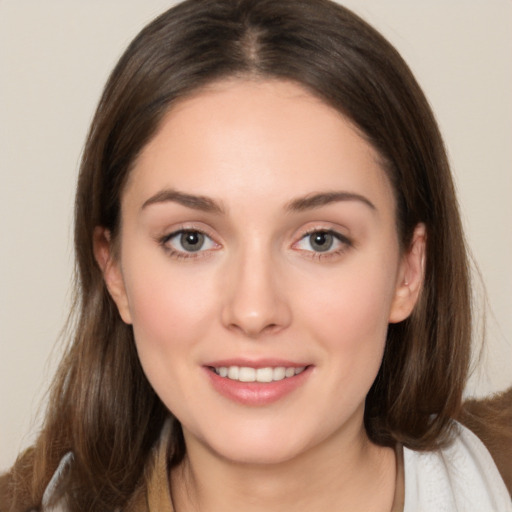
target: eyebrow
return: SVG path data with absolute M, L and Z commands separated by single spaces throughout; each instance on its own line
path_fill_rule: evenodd
M 371 201 L 362 195 L 355 193 L 343 191 L 334 191 L 332 192 L 323 192 L 311 194 L 304 197 L 293 200 L 287 204 L 285 209 L 290 212 L 298 212 L 318 208 L 333 203 L 343 201 L 357 201 L 365 205 L 375 212 L 377 209 Z
M 205 196 L 189 194 L 172 189 L 165 189 L 152 196 L 144 202 L 141 208 L 142 210 L 151 205 L 169 202 L 174 202 L 189 208 L 198 210 L 209 213 L 224 214 L 225 211 L 221 204 L 210 198 Z M 357 201 L 365 205 L 375 212 L 376 206 L 368 199 L 360 194 L 343 191 L 335 191 L 333 192 L 322 192 L 312 194 L 292 200 L 285 206 L 285 210 L 289 212 L 300 212 L 321 207 L 332 203 L 344 201 Z
M 224 213 L 223 207 L 218 203 L 212 199 L 204 196 L 188 194 L 171 189 L 165 189 L 152 196 L 142 204 L 141 211 L 151 205 L 169 202 L 174 202 L 189 208 L 211 213 L 215 213 L 220 214 Z

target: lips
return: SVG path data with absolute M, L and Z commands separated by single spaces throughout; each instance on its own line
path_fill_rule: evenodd
M 294 392 L 304 385 L 311 373 L 312 366 L 304 364 L 285 361 L 267 361 L 256 362 L 236 361 L 225 361 L 212 363 L 204 366 L 208 377 L 215 391 L 227 398 L 240 404 L 254 406 L 263 406 L 277 401 Z

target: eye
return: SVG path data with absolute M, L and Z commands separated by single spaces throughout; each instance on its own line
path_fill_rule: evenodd
M 196 253 L 201 251 L 205 251 L 210 249 L 214 249 L 217 245 L 209 236 L 202 232 L 197 230 L 180 230 L 164 237 L 161 242 L 164 247 L 168 248 L 171 252 L 180 253 Z
M 345 236 L 330 230 L 318 230 L 308 233 L 299 240 L 295 246 L 298 249 L 306 251 L 311 251 L 317 253 L 337 253 L 342 251 L 352 244 Z

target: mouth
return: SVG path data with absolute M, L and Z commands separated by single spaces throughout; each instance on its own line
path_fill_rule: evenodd
M 257 362 L 228 360 L 211 362 L 203 367 L 210 383 L 214 390 L 230 400 L 246 406 L 265 406 L 276 402 L 304 387 L 311 377 L 314 365 L 282 360 L 267 360 Z
M 306 366 L 294 367 L 286 367 L 284 366 L 255 368 L 246 366 L 231 366 L 207 367 L 213 372 L 220 377 L 240 382 L 248 383 L 252 382 L 265 383 L 270 383 L 279 381 L 293 377 L 302 373 L 307 368 Z

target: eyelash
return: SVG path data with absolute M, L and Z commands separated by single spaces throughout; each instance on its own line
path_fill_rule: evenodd
M 312 259 L 320 261 L 337 257 L 344 253 L 354 245 L 352 241 L 347 237 L 338 232 L 331 229 L 314 228 L 304 233 L 292 246 L 293 247 L 312 235 L 319 234 L 331 235 L 341 246 L 337 249 L 332 251 L 329 249 L 324 252 L 311 250 L 298 249 Z M 194 228 L 181 228 L 158 239 L 159 244 L 171 258 L 182 260 L 195 259 L 211 256 L 211 250 L 202 250 L 202 246 L 198 251 L 193 252 L 181 251 L 175 249 L 169 246 L 169 241 L 176 237 L 186 234 L 199 234 L 209 239 L 214 245 L 219 246 L 208 233 L 200 229 Z
M 328 250 L 324 252 L 304 250 L 304 252 L 312 259 L 320 261 L 335 258 L 341 255 L 354 246 L 353 242 L 349 238 L 334 230 L 330 229 L 314 228 L 304 233 L 298 241 L 293 244 L 294 246 L 314 234 L 320 234 L 330 235 L 342 245 L 337 250 Z
M 175 249 L 169 245 L 169 241 L 176 237 L 186 234 L 199 234 L 209 239 L 214 245 L 219 246 L 208 233 L 200 229 L 194 228 L 181 228 L 160 238 L 159 243 L 168 255 L 173 258 L 180 260 L 193 259 L 201 258 L 210 256 L 210 251 L 201 250 L 202 248 L 195 252 L 180 251 Z

